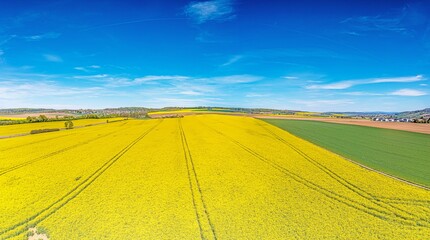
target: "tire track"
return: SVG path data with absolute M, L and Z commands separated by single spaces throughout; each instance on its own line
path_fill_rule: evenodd
M 206 206 L 198 179 L 191 153 L 188 144 L 184 130 L 182 125 L 181 118 L 178 121 L 181 138 L 182 145 L 185 158 L 188 176 L 189 184 L 193 202 L 193 206 L 195 211 L 197 222 L 199 227 L 200 235 L 201 239 L 217 239 L 215 229 L 212 223 Z
M 54 156 L 73 149 L 90 143 L 100 139 L 103 138 L 107 137 L 117 132 L 121 131 L 121 129 L 119 129 L 103 135 L 99 136 L 97 136 L 86 141 L 78 143 L 74 145 L 55 151 L 50 153 L 31 160 L 24 162 L 8 168 L 0 170 L 0 176 L 31 164 L 40 161 Z
M 9 227 L 0 233 L 0 239 L 8 239 L 18 235 L 26 232 L 29 226 L 34 226 L 41 222 L 50 216 L 63 207 L 81 193 L 95 181 L 107 170 L 123 156 L 127 152 L 136 144 L 148 134 L 161 124 L 162 120 L 155 124 L 155 126 L 151 127 L 125 147 L 115 155 L 79 184 L 72 189 L 60 198 L 48 206 L 37 213 L 30 217 L 25 220 L 15 224 Z
M 313 190 L 318 192 L 331 199 L 346 205 L 362 212 L 378 218 L 384 220 L 388 220 L 402 224 L 414 227 L 424 227 L 429 228 L 428 222 L 421 223 L 417 223 L 413 220 L 404 217 L 395 213 L 374 208 L 374 207 L 366 205 L 360 202 L 337 193 L 316 184 L 315 183 L 304 178 L 299 175 L 292 172 L 273 161 L 266 158 L 249 148 L 234 139 L 211 127 L 201 122 L 204 125 L 233 142 L 241 148 L 258 159 L 268 164 L 294 180 L 300 183 Z
M 61 138 L 78 134 L 80 134 L 81 133 L 74 132 L 70 134 L 66 134 L 61 136 L 56 136 L 54 137 L 41 140 L 28 143 L 20 145 L 18 145 L 7 148 L 0 150 L 0 152 L 2 152 L 14 149 L 28 146 L 39 143 L 45 142 L 47 141 Z M 118 126 L 116 127 L 121 127 L 128 123 L 129 122 L 125 122 Z M 62 132 L 65 130 L 61 131 Z M 66 130 L 69 131 L 71 130 Z M 93 130 L 92 128 L 91 130 Z
M 2 152 L 18 148 L 27 146 L 48 141 L 51 140 L 62 138 L 68 136 L 74 135 L 77 133 L 72 133 L 74 134 L 68 134 L 60 136 L 58 136 L 42 140 L 36 141 L 30 143 L 14 146 L 7 148 L 1 150 L 1 153 Z
M 281 137 L 265 127 L 257 120 L 257 125 L 264 129 L 271 134 L 273 138 L 281 142 L 286 145 L 298 154 L 302 156 L 306 160 L 318 168 L 325 173 L 330 177 L 351 191 L 360 196 L 370 201 L 376 205 L 385 209 L 391 212 L 399 217 L 413 221 L 422 221 L 427 222 L 427 220 L 419 216 L 394 205 L 387 201 L 382 200 L 382 198 L 374 195 L 362 189 L 345 179 L 340 176 L 328 168 L 309 156 L 298 148 L 293 145 Z M 406 217 L 394 211 L 398 211 L 403 213 L 407 215 Z M 249 131 L 256 132 L 249 129 L 244 130 Z M 238 127 L 237 125 L 233 127 Z M 243 127 L 239 127 L 243 129 Z M 422 204 L 419 205 L 422 206 Z
M 262 124 L 258 123 L 259 126 L 264 129 L 268 132 L 277 140 L 281 142 L 286 145 L 292 149 L 298 154 L 325 173 L 334 180 L 351 191 L 360 196 L 372 202 L 376 205 L 385 209 L 392 212 L 402 218 L 409 218 L 409 220 L 414 220 L 425 221 L 427 220 L 419 216 L 385 202 L 380 199 L 376 196 L 357 186 L 346 179 L 342 177 L 314 159 L 302 151 L 298 148 L 281 137 L 269 129 L 263 126 Z M 393 211 L 399 211 L 405 214 L 409 216 L 407 217 L 403 216 Z

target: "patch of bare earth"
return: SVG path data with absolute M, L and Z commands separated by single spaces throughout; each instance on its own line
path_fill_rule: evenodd
M 28 240 L 49 240 L 48 236 L 44 233 L 39 233 L 36 227 L 31 227 L 33 228 L 29 228 L 28 236 Z

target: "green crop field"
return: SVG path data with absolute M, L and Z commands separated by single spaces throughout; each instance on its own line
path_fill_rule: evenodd
M 430 186 L 430 135 L 410 132 L 369 127 L 312 121 L 273 119 L 265 119 L 265 121 L 281 128 L 299 137 L 309 141 L 354 161 L 397 177 L 423 185 Z

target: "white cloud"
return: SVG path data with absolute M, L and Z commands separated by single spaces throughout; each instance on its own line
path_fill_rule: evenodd
M 124 87 L 140 85 L 145 84 L 156 84 L 162 81 L 168 82 L 170 84 L 176 86 L 178 82 L 182 82 L 182 85 L 190 87 L 197 86 L 204 87 L 209 84 L 215 85 L 232 84 L 238 84 L 255 82 L 264 78 L 257 76 L 244 74 L 242 75 L 232 75 L 216 77 L 195 77 L 176 75 L 149 75 L 141 77 L 133 78 L 112 75 L 104 74 L 98 74 L 96 75 L 86 75 L 74 76 L 75 79 L 80 79 L 97 82 L 101 82 L 105 84 L 105 86 L 112 87 Z
M 351 31 L 350 32 L 362 33 L 371 32 L 391 32 L 405 34 L 412 34 L 418 26 L 427 26 L 428 16 L 427 9 L 420 4 L 412 3 L 407 3 L 403 8 L 390 11 L 381 12 L 381 13 L 377 15 L 365 16 L 351 17 L 344 20 L 341 23 L 346 25 Z
M 413 82 L 425 80 L 424 76 L 422 75 L 417 75 L 415 76 L 404 77 L 390 78 L 383 78 L 373 79 L 373 81 L 368 82 L 370 83 L 398 83 Z
M 144 101 L 145 106 L 152 107 L 156 107 L 154 108 L 161 107 L 171 106 L 180 107 L 188 107 L 216 105 L 217 106 L 221 106 L 222 102 L 222 99 L 216 98 L 201 98 L 201 97 L 194 99 L 196 98 L 183 98 L 179 97 L 175 98 L 171 98 L 159 97 L 160 98 L 155 98 L 149 99 Z
M 72 77 L 78 79 L 92 80 L 97 79 L 101 79 L 109 77 L 111 75 L 103 74 L 97 74 L 95 75 L 76 76 Z
M 83 66 L 74 67 L 75 70 L 87 72 L 91 71 L 91 69 L 100 69 L 101 67 L 97 65 L 89 65 L 91 66 L 81 67 Z
M 0 81 L 0 99 L 26 99 L 34 97 L 49 96 L 70 96 L 74 95 L 78 96 L 90 94 L 95 94 L 100 92 L 104 88 L 96 87 L 90 87 L 86 88 L 78 87 L 69 87 L 61 86 L 54 82 L 48 81 L 41 81 L 37 82 L 33 81 L 29 82 L 30 81 Z M 37 89 L 37 91 L 34 90 Z
M 221 65 L 222 67 L 230 65 L 237 62 L 238 61 L 244 57 L 240 55 L 236 55 L 232 57 L 226 62 Z
M 234 18 L 233 12 L 234 12 L 233 6 L 233 2 L 230 0 L 211 0 L 213 1 L 192 2 L 186 6 L 184 11 L 186 15 L 192 18 L 198 23 L 202 23 L 213 20 L 226 20 Z
M 333 106 L 337 106 L 350 105 L 355 103 L 352 100 L 346 99 L 325 100 L 319 100 L 315 99 L 317 100 L 295 100 L 291 101 L 291 102 L 306 106 L 307 107 L 312 107 Z
M 221 84 L 229 84 L 248 83 L 255 82 L 260 80 L 263 79 L 262 77 L 258 76 L 243 74 L 245 75 L 234 75 L 218 77 L 205 78 L 201 79 L 204 80 L 208 82 L 211 82 Z
M 428 84 L 420 84 L 420 86 L 428 86 Z
M 204 94 L 201 92 L 196 91 L 192 90 L 188 90 L 184 91 L 180 91 L 179 94 L 184 95 L 199 96 Z
M 172 82 L 185 80 L 191 77 L 176 75 L 149 75 L 141 77 L 135 78 L 114 75 L 104 74 L 97 74 L 95 75 L 84 75 L 74 76 L 73 78 L 103 83 L 106 87 L 124 87 L 135 86 L 145 84 L 154 84 L 160 81 L 167 81 Z
M 186 76 L 172 75 L 173 76 L 167 75 L 149 75 L 147 76 L 142 77 L 138 78 L 136 78 L 131 82 L 134 84 L 139 84 L 147 82 L 155 81 L 170 80 L 176 81 L 181 80 L 185 80 L 190 78 Z
M 418 96 L 422 96 L 427 95 L 427 93 L 422 91 L 411 89 L 401 89 L 396 91 L 395 91 L 391 93 L 391 95 L 400 96 L 414 96 L 412 97 Z
M 383 93 L 379 93 L 363 92 L 344 92 L 346 93 L 341 93 L 345 95 L 356 96 L 382 96 L 387 95 Z
M 46 61 L 53 62 L 63 62 L 63 59 L 60 57 L 56 55 L 50 54 L 44 54 L 43 57 L 44 57 Z
M 332 89 L 330 90 L 346 89 L 352 87 L 352 86 L 360 84 L 361 83 L 350 81 L 344 81 L 342 82 L 327 84 L 312 85 L 305 87 L 308 89 Z
M 27 36 L 23 37 L 25 40 L 30 41 L 37 41 L 45 39 L 54 39 L 60 37 L 61 34 L 60 33 L 50 32 L 51 33 L 47 33 L 36 35 Z
M 282 78 L 290 80 L 295 80 L 299 78 L 295 76 L 294 76 L 285 76 Z
M 77 70 L 82 71 L 88 71 L 86 68 L 82 67 L 76 67 L 73 69 Z
M 265 94 L 253 93 L 249 93 L 245 95 L 245 97 L 250 98 L 259 98 L 272 96 L 269 94 Z
M 378 78 L 364 79 L 352 80 L 342 81 L 334 83 L 324 84 L 317 84 L 306 86 L 307 89 L 319 89 L 334 90 L 345 89 L 350 88 L 357 85 L 373 84 L 382 83 L 403 83 L 421 81 L 426 80 L 426 78 L 422 75 L 418 75 L 414 76 L 401 77 L 387 78 Z

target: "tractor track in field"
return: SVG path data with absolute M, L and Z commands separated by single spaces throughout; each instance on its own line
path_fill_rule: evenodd
M 206 204 L 203 197 L 202 191 L 200 185 L 195 168 L 194 162 L 190 151 L 184 130 L 180 118 L 178 121 L 181 138 L 182 146 L 185 158 L 186 164 L 189 183 L 189 187 L 191 192 L 193 203 L 193 207 L 195 211 L 197 223 L 198 223 L 200 234 L 201 239 L 217 239 L 217 236 L 209 215 Z
M 378 196 L 372 194 L 356 186 L 345 179 L 342 178 L 314 159 L 308 156 L 296 147 L 281 137 L 265 127 L 259 123 L 258 124 L 278 140 L 282 142 L 310 161 L 313 161 L 313 165 L 317 164 L 331 172 L 335 175 L 347 182 L 353 187 L 363 192 L 370 197 L 376 200 L 376 201 L 380 201 L 384 200 L 385 203 L 388 204 L 392 202 L 396 204 L 416 205 L 425 207 L 430 208 L 430 200 L 411 199 L 393 198 Z M 422 188 L 426 190 L 430 190 L 428 188 L 420 185 L 417 185 L 399 178 L 392 176 L 370 168 L 363 165 L 354 161 L 347 159 L 347 160 L 356 164 L 368 170 L 382 174 L 385 176 L 388 176 L 397 180 L 408 183 L 408 184 Z M 300 154 L 301 151 L 304 155 Z M 345 158 L 339 155 L 340 157 Z M 400 209 L 398 210 L 405 211 Z M 280 130 L 284 131 L 283 129 Z
M 87 188 L 115 163 L 136 144 L 147 135 L 162 123 L 163 119 L 156 124 L 148 129 L 142 134 L 130 143 L 106 162 L 94 172 L 85 179 L 80 183 L 68 192 L 45 208 L 41 210 L 37 213 L 23 221 L 22 221 L 11 226 L 0 232 L 0 239 L 8 239 L 18 235 L 26 232 L 29 226 L 34 226 L 41 222 L 59 210 L 76 197 Z
M 298 148 L 281 137 L 269 129 L 258 123 L 259 126 L 264 129 L 268 132 L 277 140 L 286 145 L 292 149 L 302 157 L 325 173 L 334 180 L 351 191 L 364 198 L 372 202 L 380 207 L 384 208 L 389 211 L 391 211 L 394 209 L 412 217 L 412 218 L 408 220 L 416 220 L 427 221 L 424 219 L 403 209 L 397 207 L 383 201 L 378 197 L 357 186 L 346 179 L 340 176 L 302 151 Z
M 68 136 L 74 135 L 77 133 L 72 133 L 74 134 L 68 134 L 60 136 L 58 136 L 42 140 L 36 141 L 33 142 L 20 145 L 18 145 L 3 149 L 0 151 L 2 152 L 18 148 L 23 147 L 29 146 L 35 144 L 45 142 L 51 140 L 62 138 Z
M 389 211 L 384 211 L 364 204 L 332 191 L 310 181 L 294 173 L 283 167 L 277 163 L 263 156 L 234 139 L 213 128 L 202 122 L 200 123 L 204 125 L 233 142 L 241 148 L 255 157 L 260 160 L 266 163 L 296 181 L 313 190 L 318 192 L 331 199 L 337 201 L 355 209 L 370 215 L 377 218 L 384 220 L 388 219 L 394 222 L 414 227 L 421 227 L 430 228 L 430 227 L 427 221 L 423 222 L 427 225 L 422 225 L 418 226 L 409 222 L 411 221 L 415 222 L 415 219 L 411 219 Z
M 413 221 L 417 220 L 427 222 L 428 220 L 420 217 L 394 205 L 393 205 L 386 201 L 382 200 L 383 198 L 374 195 L 364 190 L 342 177 L 337 174 L 316 160 L 309 156 L 298 148 L 281 137 L 269 129 L 265 127 L 259 122 L 256 123 L 266 131 L 271 134 L 273 138 L 281 142 L 286 145 L 309 162 L 318 168 L 325 173 L 334 180 L 356 194 L 370 201 L 376 205 L 385 209 L 400 217 L 405 219 L 405 217 L 400 215 L 392 210 L 399 211 L 408 216 L 409 220 Z M 424 207 L 430 207 L 430 205 L 424 205 Z M 248 129 L 244 129 L 248 131 L 253 131 Z M 418 205 L 423 207 L 423 204 Z
M 348 189 L 360 196 L 372 202 L 376 205 L 385 209 L 389 211 L 393 211 L 393 209 L 409 216 L 410 220 L 418 220 L 427 222 L 428 220 L 420 217 L 394 205 L 387 201 L 382 199 L 386 198 L 376 196 L 364 190 L 342 177 L 337 174 L 316 160 L 309 156 L 298 148 L 281 137 L 272 131 L 263 126 L 260 122 L 257 122 L 257 124 L 266 131 L 271 134 L 273 138 L 281 142 L 286 145 L 309 162 L 318 168 L 325 173 L 334 180 Z M 430 203 L 428 200 L 422 200 L 424 201 L 417 200 L 421 202 L 412 202 L 406 205 L 417 205 L 422 207 L 426 207 L 430 208 L 430 204 L 424 205 L 423 201 L 426 203 Z M 244 129 L 243 127 L 239 127 L 245 130 L 255 132 L 255 131 L 248 129 Z M 398 213 L 392 212 L 394 214 L 398 215 Z M 404 216 L 400 216 L 398 217 L 405 218 Z M 236 125 L 233 127 L 238 127 Z M 257 120 L 258 121 L 262 120 Z
M 16 165 L 5 169 L 0 170 L 0 176 L 26 166 L 54 156 L 68 151 L 76 148 L 90 143 L 109 136 L 117 132 L 121 131 L 121 128 L 120 130 L 116 130 L 106 134 L 99 136 L 97 136 L 86 141 L 81 142 L 77 144 L 64 148 L 36 158 Z
M 47 141 L 61 138 L 78 134 L 80 133 L 74 132 L 72 134 L 68 134 L 60 136 L 56 136 L 54 137 L 41 140 L 28 143 L 20 145 L 18 145 L 3 149 L 0 150 L 0 152 L 2 152 L 14 149 L 28 146 L 39 143 L 45 142 Z M 125 122 L 123 123 L 117 127 L 122 127 L 124 125 L 128 123 L 129 122 Z M 70 131 L 69 129 L 68 131 Z M 27 136 L 26 134 L 25 136 Z

